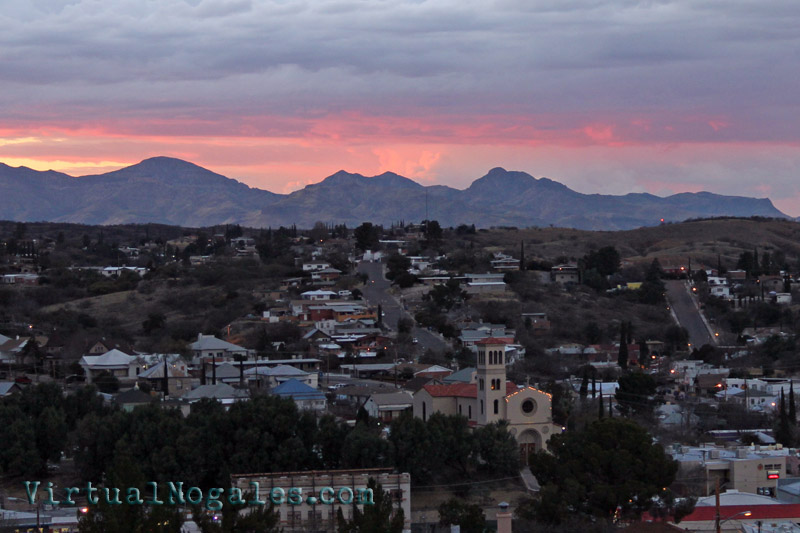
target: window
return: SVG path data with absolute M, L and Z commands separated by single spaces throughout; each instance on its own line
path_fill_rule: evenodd
M 524 414 L 528 416 L 532 416 L 535 412 L 537 406 L 535 400 L 528 398 L 523 401 L 521 405 L 521 409 Z
M 480 410 L 482 416 L 484 413 L 484 403 L 482 399 L 480 402 Z
M 499 400 L 495 399 L 493 403 L 494 414 L 498 414 L 499 412 Z
M 471 419 L 472 419 L 472 415 L 471 406 L 470 404 L 468 407 L 468 418 Z
M 479 381 L 479 388 L 480 390 L 484 390 L 484 381 L 485 380 L 481 379 Z
M 422 404 L 422 415 L 423 421 L 426 421 L 426 404 L 424 401 Z

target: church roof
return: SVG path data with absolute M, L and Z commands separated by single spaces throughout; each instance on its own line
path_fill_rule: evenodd
M 512 343 L 513 339 L 505 337 L 501 338 L 495 337 L 489 337 L 476 341 L 475 344 L 480 345 L 503 345 Z
M 454 397 L 477 398 L 477 383 L 457 383 L 446 385 L 426 385 L 422 387 L 433 397 Z M 506 385 L 506 395 L 512 394 L 518 390 L 517 386 L 513 383 L 507 380 Z

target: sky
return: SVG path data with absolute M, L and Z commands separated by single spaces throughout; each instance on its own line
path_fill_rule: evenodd
M 800 4 L 795 0 L 305 0 L 6 0 L 0 10 L 0 163 L 84 175 L 114 170 L 157 155 L 180 157 L 253 186 L 281 193 L 292 192 L 342 169 L 371 176 L 392 170 L 426 185 L 441 184 L 463 188 L 495 166 L 557 180 L 582 193 L 650 192 L 658 195 L 705 190 L 722 194 L 768 197 L 785 213 L 800 217 Z

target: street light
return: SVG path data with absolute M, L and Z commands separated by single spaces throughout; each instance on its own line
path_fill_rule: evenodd
M 721 525 L 725 522 L 736 518 L 740 516 L 746 517 L 750 517 L 753 513 L 749 510 L 740 512 L 723 519 L 720 518 L 719 513 L 719 509 L 717 509 L 717 513 L 715 518 L 716 520 L 716 532 L 719 533 L 721 532 Z

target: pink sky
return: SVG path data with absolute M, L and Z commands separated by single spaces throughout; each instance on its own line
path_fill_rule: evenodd
M 425 184 L 443 184 L 463 188 L 495 165 L 561 181 L 579 192 L 617 194 L 645 191 L 660 195 L 692 191 L 771 198 L 776 207 L 793 216 L 800 216 L 800 130 L 798 60 L 800 6 L 790 0 L 728 6 L 669 0 L 645 4 L 626 0 L 598 3 L 592 0 L 471 2 L 390 0 L 365 6 L 355 0 L 323 0 L 300 3 L 205 0 L 121 1 L 106 4 L 82 0 L 54 0 L 13 5 L 0 16 L 0 162 L 81 175 L 113 170 L 159 154 L 182 158 L 256 187 L 286 194 L 342 169 L 370 176 L 391 170 Z

